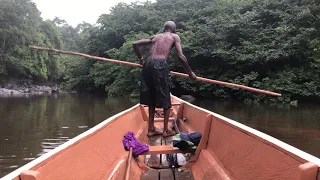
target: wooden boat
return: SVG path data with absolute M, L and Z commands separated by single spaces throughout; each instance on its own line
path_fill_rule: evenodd
M 112 180 L 123 180 L 127 174 L 126 179 L 134 180 L 147 179 L 169 179 L 224 180 L 232 179 L 243 180 L 265 180 L 269 179 L 282 180 L 320 180 L 319 170 L 320 160 L 315 157 L 256 130 L 217 114 L 195 106 L 176 97 L 172 96 L 172 115 L 170 122 L 176 116 L 179 123 L 179 129 L 184 132 L 202 132 L 202 137 L 200 143 L 195 153 L 187 161 L 183 161 L 185 153 L 172 146 L 170 138 L 155 137 L 147 138 L 147 108 L 139 104 L 108 119 L 87 131 L 2 178 L 2 180 L 87 180 L 105 179 Z M 142 155 L 132 158 L 124 148 L 122 142 L 123 137 L 129 131 L 133 131 L 140 142 L 149 143 L 150 149 Z M 155 118 L 156 125 L 161 127 L 163 119 Z M 172 162 L 172 156 L 182 160 Z

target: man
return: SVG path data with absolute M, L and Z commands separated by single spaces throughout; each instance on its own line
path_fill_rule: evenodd
M 196 76 L 193 72 L 188 64 L 187 60 L 182 51 L 180 38 L 176 33 L 176 26 L 174 22 L 170 21 L 165 23 L 163 33 L 154 36 L 148 39 L 139 40 L 133 43 L 133 47 L 138 58 L 140 62 L 143 66 L 142 73 L 140 99 L 140 103 L 150 106 L 149 108 L 148 136 L 162 135 L 165 137 L 171 136 L 176 133 L 168 128 L 168 123 L 170 110 L 171 106 L 170 89 L 169 85 L 170 81 L 170 72 L 166 61 L 168 58 L 173 47 L 175 47 L 178 54 L 178 57 L 188 74 L 191 79 L 196 79 Z M 164 128 L 162 132 L 154 127 L 154 120 L 155 108 L 164 108 Z M 146 45 L 152 45 L 150 51 L 150 58 L 144 62 L 139 49 L 139 46 L 144 46 Z

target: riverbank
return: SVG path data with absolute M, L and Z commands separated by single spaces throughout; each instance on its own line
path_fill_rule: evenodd
M 72 93 L 62 90 L 62 89 L 58 84 L 52 83 L 34 83 L 30 81 L 11 81 L 0 85 L 0 95 L 7 95 L 12 94 L 16 95 L 25 94 L 48 94 L 67 93 Z

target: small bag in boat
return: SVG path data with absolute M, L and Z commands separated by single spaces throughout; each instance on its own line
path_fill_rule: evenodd
M 194 132 L 192 133 L 187 134 L 185 133 L 180 133 L 174 136 L 173 139 L 173 147 L 176 147 L 183 151 L 188 151 L 192 153 L 193 153 L 197 150 L 196 149 L 200 142 L 202 135 L 200 132 Z
M 192 132 L 194 133 L 189 133 L 188 136 L 191 142 L 195 144 L 197 147 L 199 145 L 202 135 L 200 132 Z

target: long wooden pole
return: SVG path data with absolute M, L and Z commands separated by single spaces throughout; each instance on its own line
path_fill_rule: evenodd
M 54 52 L 62 54 L 76 55 L 91 59 L 94 59 L 104 61 L 113 62 L 121 64 L 130 65 L 130 66 L 142 68 L 142 65 L 135 63 L 118 60 L 110 59 L 101 57 L 93 56 L 87 54 L 76 52 L 65 51 L 54 49 L 40 47 L 34 46 L 30 46 L 30 48 L 34 49 L 47 51 Z M 201 77 L 197 77 L 196 80 L 206 82 L 211 83 L 228 86 L 231 87 L 239 88 L 254 92 L 266 94 L 276 96 L 281 96 L 281 94 L 265 90 L 263 90 L 246 86 L 242 85 L 225 82 Z M 190 76 L 189 75 L 177 72 L 175 72 L 171 71 L 171 74 L 175 76 L 185 77 L 187 78 Z

